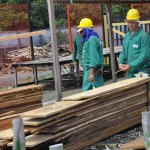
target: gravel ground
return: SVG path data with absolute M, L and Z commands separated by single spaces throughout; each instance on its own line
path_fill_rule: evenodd
M 124 131 L 114 135 L 97 143 L 91 146 L 84 149 L 85 150 L 119 150 L 120 145 L 123 144 L 130 142 L 136 139 L 142 135 L 143 135 L 143 133 L 141 125 L 136 125 L 138 126 L 135 126 Z

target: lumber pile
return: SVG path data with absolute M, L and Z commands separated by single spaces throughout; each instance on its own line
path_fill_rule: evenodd
M 7 55 L 8 58 L 12 58 L 12 59 L 24 57 L 26 58 L 30 58 L 31 60 L 31 49 L 29 45 L 28 47 L 26 47 L 24 48 L 11 51 L 8 52 Z
M 12 126 L 11 123 L 12 119 L 16 118 L 20 116 L 20 113 L 31 110 L 41 107 L 42 103 L 42 101 L 41 101 L 43 96 L 42 87 L 41 85 L 29 85 L 31 86 L 20 87 L 12 89 L 0 91 L 0 127 L 0 131 L 2 131 L 11 127 Z
M 34 51 L 34 55 L 36 60 L 48 58 L 51 60 L 52 60 L 52 51 L 51 42 L 50 42 L 46 45 L 44 45 L 40 47 L 35 46 L 33 47 Z M 69 44 L 65 45 L 58 45 L 58 53 L 59 57 L 62 57 L 70 55 L 69 54 Z
M 0 62 L 0 69 L 1 73 L 5 74 L 9 74 L 13 73 L 13 71 L 12 64 L 15 63 L 23 62 L 27 61 L 31 61 L 31 50 L 30 46 L 19 49 L 13 50 L 12 50 L 7 53 L 7 58 L 1 59 Z M 40 59 L 50 58 L 48 59 L 52 60 L 52 53 L 51 42 L 47 43 L 49 44 L 39 47 L 35 46 L 33 47 L 34 55 L 36 60 L 42 60 Z M 58 51 L 59 57 L 69 56 L 69 49 L 68 45 L 59 45 L 58 47 Z M 29 72 L 33 70 L 32 68 L 28 67 L 22 67 L 17 69 L 19 70 L 17 71 L 28 72 Z
M 11 74 L 13 71 L 12 65 L 13 63 L 17 63 L 21 62 L 30 61 L 31 59 L 31 51 L 30 46 L 26 47 L 21 49 L 9 51 L 7 54 L 7 58 L 1 59 L 0 64 L 1 73 L 6 74 Z M 25 71 L 23 72 L 32 71 L 32 69 L 31 68 L 27 68 L 27 67 L 25 68 L 21 68 L 20 72 L 21 71 Z
M 21 115 L 24 120 L 25 129 L 30 131 L 31 135 L 26 137 L 26 146 L 32 148 L 40 145 L 43 143 L 55 144 L 56 143 L 64 143 L 65 147 L 65 150 L 73 150 L 82 149 L 99 141 L 112 135 L 124 130 L 141 122 L 141 112 L 148 110 L 148 102 L 149 98 L 148 94 L 149 92 L 147 84 L 150 80 L 149 78 L 144 79 L 142 78 L 133 78 L 108 85 L 82 93 L 77 94 L 64 98 L 63 97 L 63 101 L 55 103 L 51 105 L 27 112 L 26 112 Z M 12 142 L 7 145 L 12 146 Z M 40 136 L 40 141 L 35 139 L 39 139 Z

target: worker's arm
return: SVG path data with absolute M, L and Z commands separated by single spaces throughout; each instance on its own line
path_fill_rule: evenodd
M 123 64 L 126 64 L 126 51 L 125 47 L 126 41 L 126 37 L 129 35 L 126 35 L 123 41 L 123 45 L 121 53 L 120 53 L 118 61 L 119 67 L 121 70 L 123 68 Z
M 136 70 L 141 67 L 146 63 L 149 61 L 150 55 L 149 42 L 149 38 L 148 34 L 143 34 L 145 35 L 142 35 L 140 40 L 141 44 L 141 50 L 140 54 L 137 58 L 137 59 L 130 63 L 129 65 L 132 71 Z
M 77 58 L 77 48 L 76 39 L 74 39 L 73 44 L 73 50 L 72 57 L 72 61 L 75 62 L 77 61 L 76 56 Z
M 89 81 L 89 82 L 93 82 L 94 80 L 94 68 L 90 68 Z
M 102 47 L 100 43 L 99 39 L 90 39 L 89 42 L 90 58 L 90 63 L 89 67 L 92 68 L 102 67 L 104 62 L 103 54 L 102 51 Z

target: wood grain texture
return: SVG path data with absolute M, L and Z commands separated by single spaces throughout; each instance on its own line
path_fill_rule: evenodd
M 134 149 L 144 149 L 145 147 L 144 141 L 144 137 L 142 136 L 133 141 L 122 145 L 120 146 L 120 150 Z
M 99 88 L 93 89 L 89 91 L 84 92 L 70 96 L 66 97 L 65 97 L 61 100 L 68 101 L 83 100 L 94 96 L 98 95 L 98 96 L 102 94 L 107 94 L 113 91 L 113 92 L 116 91 L 127 88 L 131 87 L 129 88 L 136 86 L 134 85 L 139 85 L 143 83 L 145 83 L 149 81 L 150 81 L 150 78 L 133 78 L 131 79 L 127 79 L 122 81 L 107 85 L 104 86 Z

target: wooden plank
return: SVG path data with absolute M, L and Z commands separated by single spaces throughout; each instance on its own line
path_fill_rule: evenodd
M 0 118 L 0 131 L 3 131 L 4 130 L 12 127 L 12 120 L 19 117 L 21 115 L 19 114 L 14 114 L 16 115 L 12 115 L 5 117 Z
M 109 103 L 104 103 L 102 107 L 101 104 L 96 103 L 95 105 L 88 105 L 86 104 L 90 104 L 88 103 L 84 104 L 84 106 L 86 106 L 87 105 L 87 108 L 85 107 L 81 107 L 81 110 L 79 106 L 78 105 L 77 110 L 73 108 L 70 110 L 72 110 L 71 113 L 68 109 L 68 113 L 61 113 L 61 117 L 59 114 L 55 114 L 58 115 L 54 117 L 50 117 L 43 119 L 38 119 L 30 118 L 24 119 L 24 125 L 36 126 L 40 125 L 49 121 L 51 121 L 51 125 L 64 120 L 71 117 L 79 116 L 84 117 L 83 115 L 92 112 L 97 109 L 98 109 L 99 113 L 101 109 L 101 115 L 104 115 L 111 111 L 112 112 L 117 110 L 117 109 L 121 109 L 126 108 L 125 104 L 126 106 L 128 103 L 129 107 L 133 102 L 137 104 L 141 101 L 138 100 L 138 96 L 140 96 L 140 98 L 142 98 L 142 94 L 145 98 L 145 102 L 146 100 L 146 91 L 144 91 L 146 87 L 146 86 L 135 89 L 139 91 L 138 92 L 135 96 L 134 91 L 135 90 L 131 90 L 131 91 L 127 93 L 128 94 L 125 98 L 121 99 L 120 100 L 120 95 L 119 97 L 115 97 L 115 101 L 113 102 L 109 101 Z M 134 99 L 135 100 L 131 100 L 132 96 Z M 121 105 L 122 103 L 122 101 L 124 101 L 123 105 Z M 124 95 L 126 95 L 127 94 L 125 92 Z M 114 98 L 112 97 L 111 97 L 112 99 Z M 107 109 L 107 110 L 105 109 L 106 107 Z M 137 100 L 137 103 L 136 102 Z M 118 108 L 117 107 L 118 105 Z
M 120 150 L 134 149 L 144 149 L 145 147 L 145 146 L 144 142 L 145 144 L 144 140 L 144 136 L 142 136 L 133 141 L 122 145 L 120 146 Z
M 116 26 L 125 25 L 129 24 L 126 22 L 121 22 L 119 23 L 112 23 L 112 26 Z M 140 21 L 139 25 L 140 24 L 149 24 L 150 22 L 150 20 L 145 20 L 147 21 Z
M 140 117 L 136 117 L 138 118 L 134 118 L 131 122 L 131 120 L 129 120 L 121 124 L 113 126 L 109 126 L 107 130 L 106 129 L 101 131 L 102 130 L 98 131 L 97 129 L 97 132 L 95 132 L 92 134 L 81 139 L 73 141 L 74 142 L 70 142 L 66 144 L 65 145 L 65 150 L 76 149 L 83 149 L 88 146 L 93 144 L 105 138 L 115 134 L 128 128 L 139 123 L 140 123 Z
M 115 91 L 119 91 L 119 90 L 134 86 L 138 84 L 138 85 L 144 83 L 149 82 L 150 80 L 149 78 L 133 78 L 131 79 L 127 79 L 122 81 L 107 85 L 104 86 L 99 88 L 93 89 L 89 91 L 84 92 L 70 96 L 66 97 L 65 97 L 61 100 L 68 101 L 83 100 L 88 98 L 96 96 L 96 95 L 107 94 L 113 91 L 113 92 Z
M 141 111 L 145 110 L 145 108 L 143 107 L 139 109 L 141 110 L 136 112 L 138 113 L 136 115 L 136 113 L 135 109 L 133 113 L 125 113 L 127 114 L 121 117 L 122 116 L 118 116 L 115 120 L 115 118 L 112 119 L 110 115 L 109 119 L 110 117 L 110 121 L 108 118 L 106 121 L 106 125 L 105 122 L 103 122 L 99 121 L 94 124 L 92 124 L 92 125 L 77 129 L 77 131 L 68 138 L 68 142 L 70 142 L 80 138 L 81 139 L 87 136 L 88 136 L 93 133 L 99 131 L 107 130 L 109 128 L 114 128 L 114 126 L 116 126 L 120 125 L 128 120 L 128 121 L 137 117 L 141 118 L 140 112 Z M 122 118 L 125 117 L 125 119 Z M 129 114 L 129 118 L 128 116 Z M 139 121 L 140 123 L 140 120 Z
M 50 134 L 32 134 L 34 135 L 27 136 L 26 139 L 26 147 L 32 148 L 44 142 L 47 142 L 52 139 L 52 135 Z M 138 121 L 139 123 L 139 118 L 137 122 L 137 118 L 135 119 L 133 119 L 132 123 L 131 121 L 126 121 L 125 123 L 121 124 L 121 126 L 119 129 L 118 126 L 115 126 L 115 130 L 116 129 L 115 131 L 113 127 L 113 129 L 111 128 L 108 130 L 107 131 L 107 135 L 111 133 L 111 135 L 114 133 L 116 133 L 120 131 L 122 131 L 122 129 L 126 129 L 126 128 L 130 127 L 131 124 L 134 125 L 136 122 L 136 125 Z M 105 134 L 101 134 L 98 132 L 99 135 L 98 136 L 94 136 L 96 137 L 92 139 L 94 139 L 96 138 L 95 142 L 96 140 L 97 142 L 97 138 L 102 139 L 100 138 L 104 139 L 102 138 L 106 137 L 106 133 Z M 13 142 L 7 144 L 8 146 L 12 146 L 13 144 Z M 81 146 L 77 144 L 77 143 L 76 141 L 76 145 Z M 130 125 L 128 122 L 131 122 L 131 123 Z M 111 129 L 112 132 L 109 131 Z M 104 130 L 105 132 L 106 132 L 106 130 Z M 133 121 L 136 120 L 135 122 Z M 76 148 L 79 149 L 81 148 Z M 93 140 L 92 141 L 93 144 Z M 73 149 L 72 147 L 71 149 Z
M 6 36 L 0 37 L 0 41 L 4 41 L 17 39 L 20 38 L 24 38 L 32 36 L 37 36 L 38 35 L 45 34 L 48 32 L 45 30 L 40 31 L 30 32 L 18 34 L 9 36 Z
M 14 107 L 16 106 L 12 107 L 9 108 L 5 109 L 4 109 L 0 111 L 1 113 L 4 112 L 15 110 L 15 115 L 17 113 L 21 113 L 35 109 L 40 108 L 42 107 L 42 103 L 38 103 L 36 102 L 34 103 L 33 101 L 31 105 L 29 102 L 28 106 L 26 103 L 26 106 L 23 105 L 19 107 L 18 106 Z
M 41 89 L 44 87 L 41 85 L 29 85 L 27 86 L 14 88 L 6 90 L 3 91 L 3 89 L 0 93 L 0 97 L 3 96 L 7 95 L 8 94 L 20 93 L 21 91 L 25 92 L 26 91 L 32 91 L 38 89 L 36 90 Z
M 11 101 L 2 102 L 0 106 L 0 109 L 4 109 L 5 107 L 5 109 L 10 107 L 24 105 L 25 104 L 29 104 L 30 103 L 31 104 L 33 102 L 37 102 L 35 103 L 39 102 L 40 103 L 42 99 L 42 95 L 35 95 L 37 96 L 28 97 L 24 97 L 24 98 Z
M 116 93 L 118 94 L 113 95 L 110 93 L 108 98 L 106 99 L 105 97 L 107 96 L 100 96 L 102 97 L 97 96 L 97 98 L 92 99 L 94 98 L 87 99 L 87 102 L 85 101 L 85 102 L 78 103 L 78 105 L 74 104 L 74 102 L 72 102 L 73 106 L 69 108 L 65 106 L 64 106 L 63 102 L 65 101 L 60 102 L 60 104 L 58 102 L 55 107 L 55 104 L 49 105 L 51 106 L 43 107 L 43 108 L 28 112 L 23 114 L 22 117 L 23 117 L 42 118 L 43 115 L 43 118 L 47 116 L 51 116 L 55 114 L 60 113 L 59 118 L 60 116 L 61 118 L 61 116 L 66 114 L 66 116 L 69 112 L 69 110 L 67 109 L 70 109 L 70 114 L 72 111 L 72 113 L 76 111 L 81 107 L 81 110 L 87 107 L 88 109 L 88 105 L 90 106 L 99 104 L 104 105 L 104 103 L 108 104 L 107 103 L 112 101 L 114 97 L 116 99 L 117 95 L 119 100 L 121 98 L 118 96 L 124 95 L 122 94 L 126 94 L 124 96 L 128 96 L 126 95 L 132 96 L 134 92 L 136 92 L 138 88 L 139 92 L 143 90 L 146 90 L 146 85 L 140 85 L 142 86 L 135 88 L 137 89 L 129 89 L 131 90 L 127 89 L 122 91 L 124 92 L 120 91 Z M 58 107 L 57 105 L 59 104 L 59 110 L 58 112 Z M 62 108 L 63 112 L 62 114 L 61 112 L 60 114 Z M 92 103 L 90 102 L 88 102 L 88 101 L 92 101 Z M 46 113 L 46 116 L 43 114 Z M 67 102 L 66 105 L 68 105 Z M 46 111 L 44 110 L 47 109 Z M 125 92 L 126 90 L 126 93 Z M 70 104 L 71 106 L 71 103 Z
M 8 112 L 2 113 L 0 114 L 0 118 L 5 117 L 10 115 L 14 115 L 15 113 L 15 111 L 10 111 Z
M 10 101 L 11 100 L 12 102 L 15 98 L 15 100 L 23 98 L 28 96 L 29 97 L 36 95 L 43 95 L 43 94 L 42 90 L 37 90 L 33 91 L 27 90 L 29 91 L 23 91 L 19 93 L 15 93 L 11 94 L 7 93 L 6 95 L 0 97 L 0 102 L 1 102 L 5 101 L 3 102 Z
M 0 149 L 1 150 L 1 146 L 2 147 L 6 146 L 9 142 L 10 141 L 4 140 L 0 140 Z
M 7 140 L 12 140 L 13 138 L 13 130 L 11 129 L 6 129 L 8 130 L 4 130 L 0 132 L 0 139 Z M 29 133 L 29 131 L 25 130 L 24 129 L 25 134 Z
M 51 135 L 49 134 L 32 134 L 34 135 L 27 136 L 26 139 L 26 147 L 30 147 L 28 148 L 33 147 L 34 147 L 51 139 Z M 7 146 L 12 146 L 13 144 L 13 142 L 9 143 L 8 142 Z
M 62 102 L 57 102 L 48 106 L 45 106 L 41 108 L 35 110 L 29 111 L 25 113 L 24 113 L 20 116 L 25 117 L 40 118 L 44 118 L 56 113 L 57 113 L 69 108 L 73 108 L 73 107 L 78 105 L 84 103 L 84 101 L 78 101 L 80 102 L 72 101 L 73 102 L 69 101 L 71 102 L 67 101 L 68 102 L 64 101 L 60 101 Z
M 94 111 L 93 114 L 89 114 L 89 116 L 83 118 L 83 117 L 75 119 L 72 118 L 71 123 L 70 122 L 58 127 L 56 126 L 50 127 L 52 126 L 50 126 L 46 128 L 49 134 L 50 133 L 56 133 L 63 132 L 65 130 L 70 129 L 76 126 L 81 125 L 80 128 L 84 126 L 84 127 L 89 124 L 93 121 L 96 123 L 96 122 L 100 122 L 98 123 L 101 124 L 101 127 L 106 126 L 107 122 L 113 121 L 113 122 L 117 120 L 119 120 L 119 123 L 122 118 L 123 120 L 123 121 L 129 117 L 130 117 L 130 114 L 135 114 L 136 114 L 136 115 L 141 113 L 141 110 L 144 111 L 142 110 L 146 111 L 146 104 L 141 104 L 141 107 L 140 105 L 126 109 L 121 111 L 116 111 L 112 113 L 109 113 L 105 115 L 100 116 L 99 114 L 98 116 L 98 110 L 95 114 Z M 42 133 L 42 128 L 41 130 L 38 131 Z M 140 110 L 135 110 L 135 108 L 139 109 Z M 133 112 L 131 113 L 129 112 L 132 111 L 133 108 Z M 35 130 L 34 127 L 33 130 Z M 100 111 L 99 113 L 101 113 Z M 91 126 L 93 126 L 92 124 Z M 95 115 L 95 118 L 94 116 Z
M 93 119 L 96 118 L 100 117 L 102 119 L 106 117 L 113 116 L 115 114 L 122 113 L 122 111 L 128 111 L 128 109 L 134 109 L 135 105 L 137 107 L 141 106 L 140 107 L 144 105 L 146 107 L 147 102 L 145 101 L 147 100 L 142 101 L 142 99 L 140 102 L 138 98 L 137 101 L 133 101 L 137 99 L 135 98 L 132 102 L 136 103 L 135 104 L 127 103 L 132 100 L 130 98 L 127 102 L 126 100 L 122 106 L 123 107 L 117 107 L 117 105 L 115 102 L 113 106 L 110 104 L 110 108 L 109 106 L 99 106 L 98 109 L 90 108 L 89 107 L 89 111 L 85 113 L 79 112 L 78 115 L 68 119 L 60 121 L 57 124 L 47 123 L 41 126 L 37 127 L 39 129 L 36 130 L 39 130 L 41 128 L 51 125 L 49 128 L 51 132 L 56 132 L 63 129 L 68 128 L 71 126 L 75 126 L 77 125 Z M 30 126 L 26 126 L 28 130 L 29 129 L 36 129 L 36 127 L 32 127 L 28 128 Z M 118 106 L 121 105 L 122 101 L 121 103 L 118 103 Z M 105 109 L 102 109 L 103 108 Z

